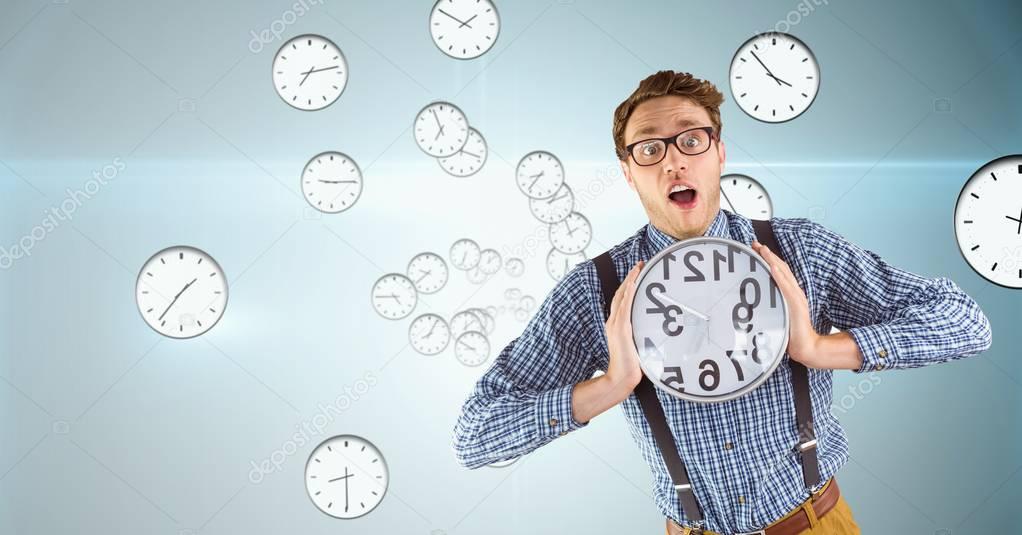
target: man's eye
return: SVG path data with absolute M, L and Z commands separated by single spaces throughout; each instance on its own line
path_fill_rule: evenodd
M 694 137 L 688 137 L 684 138 L 682 142 L 685 147 L 691 148 L 695 148 L 699 146 L 701 142 L 698 138 L 693 136 Z
M 657 154 L 659 150 L 658 146 L 655 144 L 647 144 L 640 147 L 641 154 L 647 156 L 652 156 Z

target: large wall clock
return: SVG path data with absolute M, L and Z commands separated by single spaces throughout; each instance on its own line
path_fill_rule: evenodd
M 310 34 L 296 37 L 286 42 L 278 51 L 273 62 L 273 81 L 276 92 L 287 104 L 304 111 L 314 111 L 327 107 L 338 99 L 346 86 L 348 75 L 348 67 L 343 53 L 334 43 L 325 37 Z
M 817 96 L 820 82 L 820 68 L 812 51 L 799 39 L 789 34 L 777 32 L 769 32 L 752 37 L 739 48 L 731 63 L 729 77 L 732 96 L 742 110 L 755 119 L 770 123 L 780 123 L 796 118 L 808 109 Z
M 214 259 L 202 250 L 187 246 L 175 246 L 160 251 L 151 257 L 141 268 L 136 284 L 136 299 L 139 311 L 147 324 L 162 335 L 174 338 L 190 338 L 203 334 L 213 327 L 223 315 L 228 296 L 227 281 L 223 271 Z
M 972 269 L 989 281 L 1002 286 L 1017 289 L 1022 288 L 1022 155 L 1011 155 L 996 159 L 984 165 L 972 175 L 961 190 L 955 207 L 954 218 L 955 235 L 960 251 Z

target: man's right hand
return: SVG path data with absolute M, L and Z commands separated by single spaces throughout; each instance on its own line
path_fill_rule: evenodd
M 643 376 L 639 361 L 639 357 L 632 336 L 631 312 L 638 276 L 644 264 L 641 260 L 629 272 L 615 293 L 610 308 L 610 314 L 605 324 L 605 328 L 609 352 L 609 362 L 606 374 L 615 392 L 624 392 L 623 400 L 637 385 Z

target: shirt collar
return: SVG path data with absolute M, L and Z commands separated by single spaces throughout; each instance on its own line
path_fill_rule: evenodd
M 678 241 L 677 239 L 663 232 L 651 223 L 646 225 L 646 240 L 650 247 L 652 253 L 654 254 Z M 729 221 L 726 211 L 719 208 L 717 214 L 703 235 L 713 237 L 732 238 L 729 228 Z

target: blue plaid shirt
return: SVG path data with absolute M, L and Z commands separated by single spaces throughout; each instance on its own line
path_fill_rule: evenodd
M 848 460 L 848 446 L 845 432 L 831 411 L 833 370 L 808 369 L 821 479 L 817 488 L 805 489 L 800 459 L 795 450 L 797 437 L 788 354 L 764 384 L 738 399 L 712 404 L 691 403 L 656 389 L 705 518 L 704 528 L 724 534 L 761 529 L 803 502 Z M 849 242 L 816 222 L 801 218 L 772 218 L 772 224 L 783 255 L 807 295 L 813 325 L 819 333 L 829 333 L 832 326 L 851 333 L 865 359 L 856 373 L 920 367 L 966 357 L 991 347 L 991 326 L 977 303 L 946 277 L 925 278 L 889 265 L 877 255 Z M 452 434 L 457 460 L 468 469 L 518 457 L 585 425 L 572 418 L 572 386 L 607 368 L 609 355 L 604 327 L 602 291 L 592 260 L 577 265 L 556 285 L 521 335 L 504 348 L 466 401 Z M 634 439 L 654 476 L 654 499 L 662 514 L 683 525 L 690 525 L 634 392 L 621 405 Z M 620 280 L 638 260 L 647 260 L 676 240 L 649 224 L 611 250 Z M 749 219 L 721 208 L 705 234 L 751 244 L 755 234 Z

